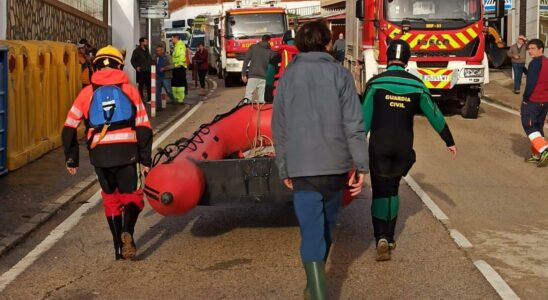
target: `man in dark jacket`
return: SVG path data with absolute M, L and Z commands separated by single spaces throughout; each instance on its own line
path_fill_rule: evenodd
M 271 50 L 269 42 L 270 40 L 270 35 L 263 35 L 261 42 L 260 42 L 250 47 L 247 53 L 243 64 L 242 73 L 242 82 L 247 83 L 245 95 L 245 98 L 252 100 L 254 91 L 257 90 L 258 92 L 259 103 L 264 103 L 264 97 L 266 82 L 267 67 L 273 53 Z
M 138 86 L 139 93 L 142 99 L 144 99 L 143 94 L 143 89 L 146 85 L 147 93 L 147 101 L 145 102 L 150 102 L 151 98 L 151 67 L 153 60 L 148 48 L 148 39 L 142 36 L 139 40 L 139 46 L 133 51 L 131 59 L 131 63 L 136 71 Z
M 325 265 L 331 244 L 331 233 L 336 221 L 346 183 L 350 186 L 350 191 L 354 196 L 360 193 L 365 174 L 368 170 L 367 146 L 360 104 L 351 73 L 340 65 L 328 52 L 331 47 L 331 32 L 323 21 L 315 21 L 304 25 L 296 35 L 296 44 L 301 53 L 295 56 L 280 80 L 275 97 L 272 121 L 272 130 L 276 155 L 276 161 L 280 176 L 287 187 L 293 190 L 293 202 L 301 233 L 301 258 L 305 269 L 307 280 L 305 297 L 309 299 L 322 300 L 326 298 L 325 275 Z M 357 170 L 348 181 L 348 173 L 353 167 Z

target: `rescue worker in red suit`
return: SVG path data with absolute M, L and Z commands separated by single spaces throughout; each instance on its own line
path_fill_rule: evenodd
M 123 57 L 119 50 L 109 45 L 99 50 L 93 62 L 97 70 L 91 78 L 91 84 L 83 89 L 75 100 L 67 116 L 62 133 L 62 138 L 66 160 L 66 168 L 71 175 L 76 174 L 79 163 L 79 148 L 77 138 L 77 128 L 83 120 L 86 127 L 87 143 L 90 154 L 90 162 L 94 166 L 102 192 L 104 210 L 113 238 L 116 259 L 133 259 L 136 254 L 136 249 L 133 236 L 137 219 L 144 206 L 143 193 L 139 186 L 141 176 L 147 173 L 151 164 L 152 132 L 151 125 L 143 103 L 136 88 L 130 84 L 126 73 L 121 70 L 124 64 Z M 98 88 L 117 86 L 125 96 L 126 106 L 133 110 L 130 125 L 108 126 L 104 132 L 90 127 L 90 118 L 95 110 L 89 107 L 93 104 L 93 98 Z
M 299 52 L 295 44 L 295 30 L 289 30 L 284 33 L 282 41 L 283 43 L 280 47 L 278 51 L 273 55 L 267 67 L 266 79 L 265 94 L 264 98 L 266 103 L 272 103 L 275 95 L 275 90 L 280 79 L 289 63 Z

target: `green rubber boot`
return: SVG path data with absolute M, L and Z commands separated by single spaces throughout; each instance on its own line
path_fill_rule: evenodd
M 307 262 L 303 263 L 305 270 L 307 279 L 307 283 L 306 287 L 304 291 L 304 298 L 307 300 L 326 300 L 325 267 L 325 262 Z

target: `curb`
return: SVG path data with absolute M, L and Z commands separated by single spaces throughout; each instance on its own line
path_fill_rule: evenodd
M 78 196 L 94 185 L 97 181 L 96 175 L 94 174 L 87 177 L 73 186 L 66 189 L 54 200 L 41 209 L 41 211 L 29 219 L 29 220 L 18 227 L 11 233 L 0 240 L 0 257 L 21 242 L 33 232 L 50 219 L 61 209 L 74 200 Z M 181 110 L 181 112 L 169 118 L 165 121 L 159 124 L 153 132 L 153 136 L 164 130 L 170 125 L 189 111 L 190 107 Z M 208 80 L 211 84 L 211 88 L 207 95 L 204 99 L 212 95 L 217 90 L 217 85 L 215 81 Z

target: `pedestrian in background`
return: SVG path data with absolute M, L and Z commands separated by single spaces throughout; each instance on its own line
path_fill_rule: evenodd
M 539 167 L 546 167 L 548 164 L 548 144 L 544 137 L 544 126 L 546 117 L 548 110 L 548 60 L 544 55 L 544 43 L 539 39 L 532 39 L 527 44 L 527 50 L 532 60 L 528 65 L 526 84 L 521 107 L 521 118 L 523 127 L 531 142 L 531 156 L 526 158 L 526 162 L 534 163 Z
M 144 100 L 143 91 L 146 86 L 147 94 L 146 103 L 150 102 L 151 98 L 151 73 L 152 57 L 149 51 L 148 44 L 148 39 L 142 36 L 139 40 L 139 46 L 133 51 L 131 59 L 131 63 L 133 67 L 136 71 L 138 86 L 139 93 L 142 99 Z
M 79 147 L 77 135 L 77 128 L 83 120 L 86 125 L 90 163 L 94 166 L 102 192 L 104 210 L 113 239 L 116 260 L 135 258 L 136 248 L 133 236 L 138 217 L 144 206 L 143 192 L 140 186 L 140 174 L 146 174 L 151 164 L 152 131 L 146 110 L 136 88 L 129 84 L 128 75 L 120 69 L 124 62 L 121 53 L 114 47 L 108 46 L 99 50 L 93 62 L 98 70 L 91 78 L 92 85 L 85 87 L 76 98 L 67 116 L 62 133 L 66 167 L 69 174 L 75 175 L 79 166 Z
M 174 66 L 173 61 L 170 55 L 166 55 L 164 47 L 161 45 L 156 46 L 156 56 L 157 60 L 156 65 L 157 74 L 156 79 L 156 102 L 160 104 L 161 98 L 161 93 L 163 88 L 165 90 L 171 102 L 175 102 L 172 92 L 171 84 L 172 76 L 172 70 Z
M 243 65 L 242 72 L 242 81 L 247 84 L 244 98 L 245 97 L 251 101 L 253 97 L 253 93 L 257 90 L 259 103 L 265 103 L 264 98 L 266 83 L 266 77 L 267 69 L 270 59 L 273 54 L 269 43 L 270 39 L 270 35 L 263 35 L 260 42 L 251 46 L 246 54 Z
M 284 33 L 282 40 L 282 44 L 278 50 L 271 58 L 268 65 L 267 70 L 266 76 L 265 99 L 266 103 L 273 103 L 274 96 L 275 94 L 275 90 L 279 80 L 285 71 L 285 70 L 294 56 L 300 53 L 295 44 L 295 38 L 296 30 L 289 30 Z
M 87 41 L 85 39 L 81 39 L 78 45 L 78 56 L 79 62 L 81 66 L 81 73 L 82 89 L 91 83 L 91 78 L 93 71 L 92 66 L 92 62 L 90 54 L 86 51 L 86 45 Z
M 367 145 L 359 99 L 355 89 L 351 73 L 343 67 L 328 53 L 331 49 L 331 33 L 324 21 L 316 21 L 303 25 L 296 35 L 296 44 L 301 53 L 295 56 L 279 82 L 274 102 L 272 125 L 277 167 L 285 185 L 293 191 L 293 204 L 300 227 L 301 239 L 300 253 L 307 280 L 304 298 L 317 300 L 326 298 L 325 273 L 325 265 L 332 241 L 332 233 L 341 204 L 346 183 L 350 186 L 350 192 L 355 196 L 361 192 L 365 174 L 368 170 Z M 348 180 L 348 173 L 354 166 L 357 170 Z
M 512 67 L 514 79 L 514 93 L 519 95 L 520 90 L 523 72 L 524 72 L 526 56 L 526 46 L 525 44 L 527 40 L 524 35 L 519 35 L 518 39 L 517 39 L 516 43 L 511 46 L 507 53 L 508 57 L 510 57 L 512 62 Z
M 173 72 L 173 76 L 171 84 L 172 86 L 172 93 L 175 100 L 177 104 L 183 104 L 185 96 L 188 92 L 188 86 L 186 76 L 187 62 L 188 64 L 187 55 L 187 50 L 186 46 L 178 34 L 174 34 L 171 39 L 171 41 L 174 47 L 172 55 L 173 59 L 174 67 L 172 71 Z
M 333 48 L 334 55 L 337 60 L 342 64 L 344 62 L 345 52 L 345 45 L 344 34 L 340 32 L 339 37 L 335 42 Z
M 197 70 L 199 80 L 200 84 L 201 90 L 199 94 L 201 96 L 206 96 L 205 81 L 206 77 L 209 67 L 208 59 L 209 53 L 205 48 L 203 43 L 199 43 L 197 51 L 193 58 L 194 62 L 194 66 Z
M 398 193 L 401 178 L 408 173 L 415 161 L 415 153 L 413 149 L 413 119 L 415 114 L 422 112 L 445 143 L 450 153 L 455 159 L 457 151 L 454 140 L 441 112 L 432 99 L 429 90 L 419 78 L 405 71 L 411 52 L 409 44 L 402 40 L 392 40 L 387 50 L 388 70 L 370 79 L 366 87 L 364 103 L 362 108 L 365 122 L 365 133 L 371 132 L 369 142 L 369 157 L 371 173 L 372 199 L 371 211 L 373 224 L 373 229 L 377 247 L 377 261 L 390 260 L 392 250 L 396 248 L 395 229 L 400 201 Z

